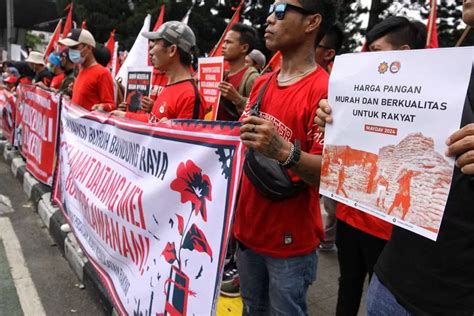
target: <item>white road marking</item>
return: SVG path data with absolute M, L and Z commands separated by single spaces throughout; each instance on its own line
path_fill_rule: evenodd
M 18 239 L 8 218 L 0 218 L 0 239 L 2 239 L 5 249 L 6 254 L 10 267 L 12 276 L 17 292 L 24 315 L 30 315 L 41 316 L 46 315 L 35 287 L 23 256 L 21 247 Z
M 0 215 L 2 214 L 9 213 L 13 212 L 13 208 L 12 208 L 10 199 L 6 196 L 0 194 Z

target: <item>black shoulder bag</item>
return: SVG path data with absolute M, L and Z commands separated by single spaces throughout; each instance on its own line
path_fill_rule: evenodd
M 277 201 L 287 199 L 295 196 L 304 190 L 307 186 L 303 181 L 293 182 L 287 171 L 277 160 L 269 158 L 251 148 L 248 148 L 245 158 L 244 165 L 244 171 L 250 181 L 255 187 L 259 193 L 272 200 Z M 250 115 L 259 116 L 260 112 L 260 106 L 266 89 L 273 76 L 270 76 L 260 91 L 256 102 L 252 107 L 250 111 Z

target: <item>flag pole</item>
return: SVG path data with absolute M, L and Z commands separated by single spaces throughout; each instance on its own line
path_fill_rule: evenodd
M 467 26 L 459 39 L 456 44 L 455 47 L 460 47 L 466 38 L 469 34 L 471 30 L 471 27 L 469 26 Z
M 430 11 L 429 20 L 428 31 L 426 41 L 426 46 L 428 46 L 431 42 L 432 32 L 434 23 L 436 23 L 437 22 L 433 20 L 435 10 L 434 9 L 436 5 L 436 0 L 430 0 Z
M 227 33 L 231 23 L 229 23 L 221 36 L 219 40 L 216 44 L 212 50 L 209 54 L 209 56 L 213 56 L 214 53 L 217 48 Z M 241 9 L 244 2 L 244 0 L 242 0 L 237 8 L 234 13 L 230 20 L 231 21 L 233 20 L 236 14 L 240 14 Z

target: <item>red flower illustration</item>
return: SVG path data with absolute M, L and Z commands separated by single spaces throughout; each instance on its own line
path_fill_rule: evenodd
M 175 247 L 174 241 L 173 243 L 168 242 L 165 249 L 163 250 L 162 255 L 163 256 L 164 256 L 166 261 L 171 264 L 177 259 Z
M 211 193 L 212 187 L 211 182 L 208 176 L 202 173 L 202 169 L 197 166 L 192 160 L 188 160 L 185 165 L 182 161 L 177 170 L 177 177 L 170 185 L 171 189 L 181 193 L 181 203 L 191 202 L 196 215 L 201 213 L 204 221 L 207 221 L 207 214 L 206 201 L 204 200 L 212 201 L 212 197 Z

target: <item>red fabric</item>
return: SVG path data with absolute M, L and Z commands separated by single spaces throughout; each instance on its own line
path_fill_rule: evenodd
M 267 65 L 266 69 L 267 68 L 270 67 L 271 71 L 279 71 L 281 66 L 281 55 L 280 51 L 277 51 Z
M 393 225 L 380 219 L 356 209 L 342 203 L 337 203 L 336 212 L 336 217 L 340 220 L 353 227 L 373 236 L 386 240 L 389 240 L 391 236 Z
M 113 75 L 115 76 L 118 71 L 119 67 L 119 62 L 115 55 L 116 54 L 115 47 L 116 43 L 115 40 L 115 30 L 116 32 L 115 28 L 110 34 L 109 38 L 105 45 L 109 51 L 111 56 L 110 60 L 108 64 L 108 68 L 113 72 L 113 65 L 114 59 L 116 63 L 115 72 Z
M 438 48 L 439 46 L 437 30 L 437 11 L 436 0 L 431 0 L 430 3 L 431 7 L 427 25 L 427 41 L 426 48 Z
M 283 258 L 308 254 L 317 247 L 324 234 L 319 204 L 319 195 L 317 187 L 310 187 L 295 197 L 276 202 L 262 196 L 244 174 L 242 177 L 241 190 L 237 207 L 234 225 L 234 236 L 246 246 L 254 251 L 264 255 Z M 329 75 L 319 66 L 315 71 L 291 86 L 279 87 L 274 76 L 268 86 L 262 101 L 261 110 L 261 117 L 271 120 L 283 138 L 292 142 L 296 139 L 300 139 L 302 151 L 317 155 L 321 155 L 323 147 L 322 134 L 313 122 L 320 100 L 327 97 Z M 257 79 L 250 95 L 247 107 L 243 114 L 242 118 L 247 116 L 251 107 L 255 103 L 261 88 L 271 74 L 267 74 Z M 299 179 L 293 174 L 293 180 Z
M 63 33 L 62 34 L 62 38 L 66 38 L 68 34 L 71 30 L 73 25 L 72 17 L 73 3 L 71 2 L 66 8 L 65 10 L 69 9 L 68 15 L 66 21 L 64 25 Z
M 83 22 L 82 20 L 81 29 L 83 29 L 87 30 L 88 28 L 87 29 L 87 24 L 85 20 Z
M 168 80 L 168 79 L 165 73 L 161 72 L 156 69 L 153 69 L 152 82 L 150 97 L 151 99 L 155 100 L 162 91 L 167 84 Z
M 19 83 L 26 84 L 30 84 L 32 83 L 32 79 L 31 79 L 27 77 L 22 77 L 18 79 Z
M 231 84 L 237 91 L 239 88 L 241 83 L 246 71 L 247 71 L 248 67 L 246 67 L 234 75 L 228 75 L 225 79 L 225 81 Z M 217 119 L 217 120 L 228 121 L 235 121 L 236 119 L 229 114 L 224 107 L 225 106 L 219 106 L 218 110 Z M 227 102 L 231 103 L 229 102 L 231 101 L 225 100 L 223 96 L 221 96 L 221 101 Z
M 65 76 L 64 72 L 61 73 L 53 77 L 52 82 L 51 80 L 50 88 L 55 89 L 59 89 L 63 80 L 64 80 Z
M 95 104 L 105 104 L 105 111 L 111 111 L 115 108 L 114 103 L 114 85 L 112 77 L 109 71 L 104 67 L 98 64 L 95 65 L 84 69 L 81 69 L 74 83 L 73 88 L 72 102 L 90 111 Z
M 189 79 L 165 86 L 164 88 L 155 101 L 154 105 L 150 114 L 127 112 L 125 117 L 136 120 L 151 123 L 158 122 L 161 118 L 174 119 L 192 119 L 193 117 L 195 101 L 195 90 L 193 86 L 193 79 Z M 198 119 L 203 119 L 205 115 L 205 102 L 203 97 L 199 95 L 201 100 Z
M 240 21 L 240 13 L 243 6 L 243 1 L 241 1 L 241 2 L 235 11 L 235 12 L 226 28 L 218 43 L 215 45 L 214 49 L 210 52 L 209 57 L 213 57 L 222 56 L 222 48 L 224 40 L 225 37 L 227 33 L 232 27 L 232 26 Z
M 52 36 L 44 53 L 45 62 L 47 62 L 50 54 L 54 49 L 59 39 L 61 33 L 62 23 L 62 19 L 60 19 Z
M 153 32 L 156 32 L 163 23 L 164 21 L 165 6 L 166 5 L 162 4 L 160 9 L 160 13 L 155 25 L 153 29 Z

